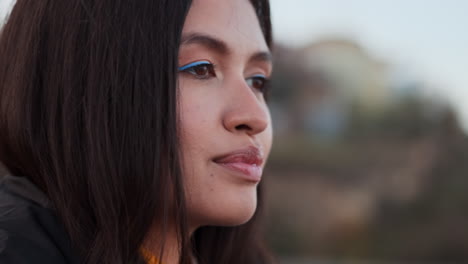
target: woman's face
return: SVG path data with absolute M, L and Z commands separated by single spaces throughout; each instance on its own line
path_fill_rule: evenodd
M 249 0 L 194 0 L 185 22 L 179 54 L 179 104 L 181 135 L 182 163 L 188 203 L 189 223 L 192 228 L 207 225 L 237 225 L 248 221 L 255 211 L 257 202 L 257 188 L 272 142 L 272 134 L 270 114 L 264 99 L 263 93 L 266 88 L 265 82 L 270 76 L 272 69 L 270 52 L 262 33 L 257 17 Z

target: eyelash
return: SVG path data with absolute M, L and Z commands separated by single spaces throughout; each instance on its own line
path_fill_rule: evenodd
M 187 73 L 193 75 L 195 78 L 203 80 L 211 78 L 216 76 L 215 69 L 215 65 L 207 61 L 195 61 L 197 62 L 193 62 L 181 67 L 179 67 L 179 72 Z M 203 69 L 207 70 L 209 75 L 210 76 L 203 75 L 199 72 L 196 71 L 199 70 L 203 70 Z
M 183 73 L 187 73 L 193 75 L 196 79 L 205 80 L 209 79 L 216 76 L 215 70 L 216 66 L 208 61 L 195 61 L 197 62 L 190 63 L 186 65 L 179 67 L 179 72 Z M 246 79 L 247 84 L 252 88 L 261 92 L 264 93 L 268 90 L 269 86 L 269 79 L 265 76 L 261 74 L 257 74 Z M 261 81 L 261 87 L 254 87 L 254 81 Z M 197 70 L 205 71 L 205 73 L 197 72 Z

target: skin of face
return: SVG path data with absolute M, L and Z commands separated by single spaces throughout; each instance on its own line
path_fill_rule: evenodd
M 246 223 L 253 215 L 257 205 L 257 181 L 250 178 L 241 171 L 221 165 L 217 158 L 241 152 L 241 163 L 250 157 L 248 153 L 254 152 L 258 163 L 258 167 L 263 168 L 271 148 L 272 140 L 272 131 L 270 114 L 261 89 L 249 82 L 253 76 L 263 76 L 268 78 L 271 74 L 272 66 L 268 47 L 264 39 L 255 11 L 248 0 L 194 0 L 185 21 L 179 53 L 178 94 L 182 167 L 187 200 L 189 224 L 192 231 L 201 226 L 213 225 L 220 226 L 231 226 Z M 206 65 L 193 68 L 186 66 L 195 63 L 201 63 Z

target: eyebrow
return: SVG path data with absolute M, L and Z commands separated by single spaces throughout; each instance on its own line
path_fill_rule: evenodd
M 218 53 L 222 55 L 231 55 L 232 51 L 229 47 L 226 42 L 215 37 L 206 34 L 196 33 L 188 33 L 190 34 L 183 35 L 181 41 L 181 46 L 186 45 L 196 44 L 201 45 Z M 257 61 L 260 62 L 265 62 L 272 63 L 272 54 L 268 51 L 260 51 L 252 54 L 249 59 L 249 62 Z

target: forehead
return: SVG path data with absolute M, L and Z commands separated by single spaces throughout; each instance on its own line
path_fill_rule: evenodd
M 268 47 L 264 39 L 257 16 L 249 0 L 194 0 L 187 16 L 183 30 L 183 35 L 194 33 L 203 33 L 211 35 L 222 40 L 228 44 L 233 50 L 249 52 L 261 50 L 268 50 Z

